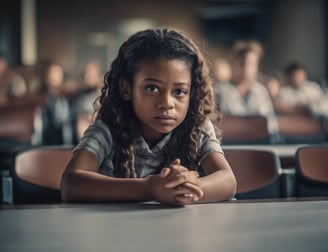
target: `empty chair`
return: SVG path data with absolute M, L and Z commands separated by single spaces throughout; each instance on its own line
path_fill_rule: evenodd
M 268 128 L 267 118 L 259 115 L 251 116 L 224 115 L 217 125 L 223 132 L 222 143 L 227 145 L 254 144 L 269 144 L 271 140 L 270 141 L 270 136 Z
M 60 191 L 60 183 L 63 172 L 71 157 L 73 146 L 43 146 L 41 147 L 35 147 L 20 151 L 15 154 L 13 165 L 9 173 L 3 177 L 3 201 L 7 203 L 32 203 L 55 202 L 61 202 Z
M 236 199 L 256 199 L 275 198 L 279 198 L 282 196 L 280 178 L 280 162 L 278 157 L 274 152 L 261 150 L 249 149 L 238 147 L 224 147 L 225 156 L 228 161 L 229 162 L 237 180 L 237 188 Z
M 314 146 L 307 146 L 301 147 L 297 150 L 296 155 L 297 164 L 296 167 L 295 197 L 309 197 L 324 196 L 328 196 L 328 145 L 318 145 Z
M 285 114 L 287 115 L 282 115 L 278 116 L 278 125 L 281 138 L 283 143 L 288 144 L 316 143 L 325 143 L 326 133 L 323 121 L 319 118 L 312 117 L 311 115 L 289 114 Z

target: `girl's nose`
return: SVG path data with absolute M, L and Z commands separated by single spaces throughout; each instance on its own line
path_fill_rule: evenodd
M 163 95 L 160 99 L 159 103 L 158 104 L 158 108 L 161 109 L 170 109 L 174 107 L 173 96 L 172 98 L 171 94 L 163 94 Z

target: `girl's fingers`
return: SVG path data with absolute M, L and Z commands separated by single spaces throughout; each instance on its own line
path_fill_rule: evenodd
M 174 189 L 176 195 L 183 195 L 186 197 L 195 198 L 199 199 L 203 197 L 203 192 L 199 187 L 189 183 L 186 183 L 186 184 L 178 186 Z
M 171 171 L 170 168 L 163 168 L 161 171 L 160 176 L 161 178 L 165 178 L 168 177 Z
M 173 177 L 171 176 L 165 184 L 165 187 L 168 188 L 173 188 L 181 184 L 188 183 L 188 182 L 191 183 L 198 185 L 198 181 L 197 179 L 199 176 L 198 172 L 194 171 L 187 171 L 185 172 L 184 172 L 177 174 Z
M 163 178 L 167 178 L 169 176 L 173 177 L 175 173 L 177 173 L 176 169 L 173 169 L 174 166 L 179 165 L 180 165 L 180 159 L 175 159 L 170 166 L 171 167 L 165 167 L 161 170 L 160 177 Z
M 198 201 L 199 201 L 200 198 L 194 195 L 189 193 L 190 194 L 186 193 L 188 194 L 181 194 L 176 196 L 175 198 L 178 203 L 178 204 L 185 205 L 194 203 Z

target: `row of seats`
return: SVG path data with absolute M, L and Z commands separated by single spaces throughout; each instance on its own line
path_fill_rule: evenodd
M 38 203 L 61 202 L 60 193 L 59 189 L 61 177 L 65 168 L 71 157 L 73 146 L 43 146 L 39 147 L 30 148 L 17 152 L 14 158 L 13 165 L 9 171 L 3 175 L 2 179 L 3 189 L 3 201 L 6 203 Z M 237 180 L 237 199 L 259 199 L 282 198 L 287 197 L 282 192 L 283 184 L 282 175 L 279 158 L 273 151 L 248 149 L 244 148 L 233 148 L 225 147 L 224 153 L 232 168 Z M 296 168 L 295 195 L 292 197 L 307 197 L 328 196 L 328 145 L 311 145 L 302 147 L 297 150 L 295 158 L 297 163 Z
M 216 124 L 223 131 L 223 144 L 228 145 L 255 144 L 285 144 L 324 143 L 328 141 L 328 130 L 326 124 L 326 119 L 322 118 L 316 118 L 310 115 L 293 114 L 277 115 L 277 120 L 279 132 L 276 134 L 269 133 L 267 118 L 259 115 L 249 116 L 223 115 L 222 119 Z
M 216 124 L 223 132 L 223 145 L 239 144 L 288 144 L 311 143 L 321 143 L 328 142 L 327 136 L 328 130 L 326 127 L 327 122 L 321 118 L 316 118 L 309 115 L 295 115 L 279 115 L 277 118 L 279 131 L 279 135 L 273 135 L 269 132 L 267 124 L 267 118 L 262 116 L 241 116 L 223 115 L 222 119 Z M 14 104 L 6 106 L 0 106 L 0 139 L 5 139 L 13 141 L 19 141 L 23 143 L 28 143 L 32 145 L 42 144 L 41 140 L 42 126 L 42 120 L 40 112 L 40 108 L 44 101 L 38 98 L 19 104 Z M 82 115 L 76 119 L 76 124 L 74 130 L 79 140 L 85 129 L 91 121 L 91 115 Z
M 42 107 L 44 104 L 44 97 L 40 96 L 35 96 L 28 99 L 19 100 L 0 106 L 0 171 L 9 168 L 11 164 L 11 156 L 19 149 L 28 147 L 45 145 L 42 143 L 44 126 L 42 115 Z M 76 120 L 75 131 L 78 138 L 80 138 L 85 130 L 91 122 L 91 114 L 81 114 Z

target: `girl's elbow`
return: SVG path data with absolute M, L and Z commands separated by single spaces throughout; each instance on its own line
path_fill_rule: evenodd
M 61 200 L 64 202 L 70 202 L 74 201 L 74 198 L 72 192 L 72 184 L 70 180 L 67 175 L 63 175 L 61 182 L 60 188 Z
M 231 198 L 235 197 L 235 196 L 237 192 L 237 181 L 235 176 L 234 175 L 233 173 L 232 175 L 231 182 L 231 186 L 232 190 L 231 188 L 232 193 Z
M 235 177 L 233 173 L 231 173 L 231 174 L 227 180 L 226 181 L 226 187 L 225 185 L 226 191 L 226 196 L 224 200 L 230 200 L 234 198 L 237 192 L 237 182 Z

